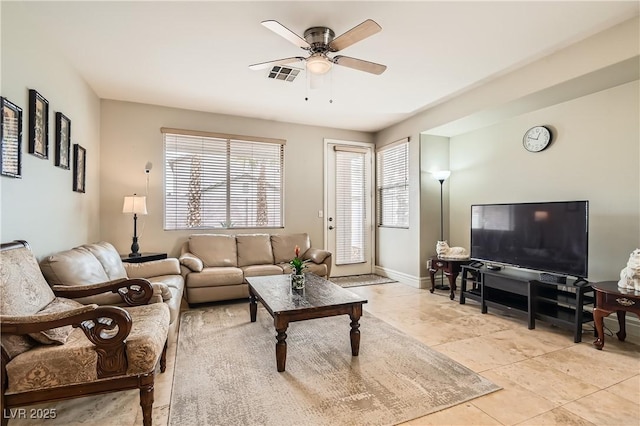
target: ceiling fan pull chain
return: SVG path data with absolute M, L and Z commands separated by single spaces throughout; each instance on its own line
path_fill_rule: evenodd
M 329 103 L 332 104 L 333 102 L 333 68 L 330 72 L 330 94 Z

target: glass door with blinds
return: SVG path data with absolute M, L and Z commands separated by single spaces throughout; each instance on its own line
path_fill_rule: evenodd
M 372 180 L 373 144 L 368 144 L 331 141 L 327 145 L 326 160 L 327 158 L 326 221 L 327 249 L 333 253 L 332 276 L 341 276 L 373 273 L 373 197 Z

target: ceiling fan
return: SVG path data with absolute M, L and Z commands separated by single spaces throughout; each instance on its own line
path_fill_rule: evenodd
M 306 67 L 309 72 L 317 74 L 323 74 L 329 71 L 334 64 L 378 75 L 382 74 L 386 70 L 387 66 L 376 63 L 341 55 L 329 57 L 328 54 L 340 51 L 383 30 L 375 21 L 368 19 L 336 38 L 333 30 L 327 27 L 311 27 L 304 32 L 304 38 L 299 36 L 275 20 L 268 20 L 261 22 L 262 25 L 299 47 L 311 53 L 308 57 L 299 56 L 286 58 L 250 65 L 249 69 L 258 70 L 269 68 L 276 65 L 281 65 L 301 61 L 306 61 Z

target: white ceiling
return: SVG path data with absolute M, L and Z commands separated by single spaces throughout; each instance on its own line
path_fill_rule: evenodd
M 190 2 L 60 2 L 48 1 L 23 3 L 52 46 L 70 61 L 100 98 L 136 102 L 288 122 L 365 131 L 380 130 L 476 85 L 542 57 L 639 14 L 639 1 L 533 2 L 375 2 L 367 1 L 345 2 L 302 1 L 294 2 L 216 2 L 212 1 Z M 292 56 L 307 56 L 305 52 L 262 26 L 261 21 L 271 19 L 278 21 L 300 36 L 311 26 L 329 26 L 338 35 L 369 18 L 382 25 L 383 31 L 344 50 L 341 54 L 388 65 L 387 71 L 379 76 L 335 66 L 319 90 L 310 90 L 304 72 L 292 83 L 267 79 L 268 70 L 251 72 L 247 65 Z

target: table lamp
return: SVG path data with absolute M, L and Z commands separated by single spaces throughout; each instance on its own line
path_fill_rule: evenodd
M 146 196 L 138 196 L 135 194 L 132 196 L 125 196 L 122 212 L 126 214 L 130 214 L 133 213 L 134 227 L 133 242 L 131 246 L 131 252 L 128 257 L 139 257 L 142 255 L 138 251 L 139 249 L 137 231 L 137 215 L 147 215 L 146 200 Z

